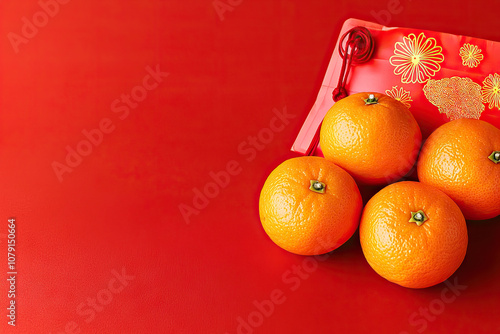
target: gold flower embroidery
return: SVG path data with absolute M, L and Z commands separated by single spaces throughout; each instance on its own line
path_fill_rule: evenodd
M 401 80 L 402 83 L 424 83 L 436 74 L 441 68 L 440 63 L 444 61 L 444 57 L 442 53 L 442 48 L 439 46 L 434 38 L 426 38 L 424 33 L 420 33 L 418 37 L 413 33 L 403 38 L 403 42 L 397 42 L 395 45 L 394 55 L 389 60 L 391 65 L 395 66 L 394 75 L 402 75 Z
M 481 55 L 482 50 L 478 48 L 478 46 L 467 43 L 466 43 L 459 49 L 459 54 L 462 59 L 462 64 L 471 68 L 477 67 L 483 59 L 484 57 L 482 53 Z
M 439 80 L 429 80 L 423 89 L 425 95 L 429 102 L 438 107 L 439 113 L 445 113 L 450 120 L 462 118 L 472 118 L 479 119 L 485 108 L 481 99 L 481 86 L 473 81 L 469 78 L 453 77 Z
M 410 94 L 410 91 L 405 91 L 401 86 L 398 91 L 397 86 L 393 86 L 391 90 L 387 90 L 386 89 L 385 94 L 403 103 L 406 107 L 410 108 L 411 106 L 411 102 L 413 101 Z
M 495 108 L 500 109 L 500 75 L 496 73 L 488 75 L 483 82 L 483 86 L 481 91 L 482 101 L 490 105 L 487 106 L 491 109 Z

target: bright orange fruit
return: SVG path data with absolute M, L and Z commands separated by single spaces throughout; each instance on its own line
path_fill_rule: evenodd
M 443 124 L 433 132 L 423 146 L 418 162 L 417 168 L 419 180 L 424 183 L 432 185 L 440 189 L 451 197 L 458 205 L 467 219 L 479 220 L 491 218 L 500 215 L 500 130 L 494 126 L 484 121 L 473 119 L 460 119 Z
M 392 282 L 408 288 L 425 288 L 442 282 L 451 276 L 458 268 L 465 257 L 468 241 L 466 222 L 458 206 L 446 194 L 434 187 L 417 182 L 406 181 L 392 184 L 384 188 L 368 201 L 363 212 L 360 224 L 360 239 L 363 252 L 369 264 L 379 275 Z
M 274 169 L 267 179 L 260 194 L 259 207 L 260 218 L 264 229 L 268 235 L 277 245 L 290 252 L 301 255 L 317 255 L 329 252 L 339 247 L 349 239 L 358 227 L 362 206 L 362 199 L 358 188 L 353 178 L 341 168 L 321 157 L 304 156 L 287 160 Z
M 324 118 L 320 132 L 320 146 L 326 159 L 330 160 L 346 170 L 357 180 L 366 184 L 386 184 L 397 180 L 406 175 L 414 165 L 421 143 L 422 138 L 420 129 L 412 114 L 404 104 L 388 96 L 378 93 L 359 93 L 347 97 L 335 103 Z M 369 99 L 371 94 L 374 99 Z

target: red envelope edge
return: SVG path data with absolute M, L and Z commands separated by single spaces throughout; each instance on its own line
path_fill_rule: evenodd
M 408 105 L 410 110 L 419 124 L 424 138 L 428 137 L 432 131 L 441 125 L 453 119 L 466 117 L 484 120 L 500 128 L 500 43 L 482 39 L 424 30 L 394 27 L 386 27 L 376 23 L 351 18 L 345 21 L 339 36 L 358 26 L 365 27 L 370 30 L 375 43 L 375 50 L 372 57 L 368 62 L 352 67 L 346 82 L 346 88 L 349 94 L 361 92 L 379 92 L 395 97 Z M 292 146 L 292 151 L 306 155 L 323 155 L 319 146 L 319 131 L 323 118 L 334 103 L 332 94 L 338 82 L 343 60 L 338 53 L 340 37 L 337 42 L 317 97 Z M 420 56 L 423 61 L 414 65 L 411 61 L 411 56 Z M 421 54 L 416 54 L 411 50 L 426 50 Z

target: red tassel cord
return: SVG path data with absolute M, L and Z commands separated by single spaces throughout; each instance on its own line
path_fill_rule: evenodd
M 343 35 L 339 44 L 339 53 L 343 61 L 338 83 L 337 87 L 334 90 L 332 96 L 335 102 L 349 95 L 345 87 L 351 68 L 351 66 L 360 64 L 366 62 L 372 57 L 374 49 L 374 42 L 370 32 L 366 27 L 354 27 Z

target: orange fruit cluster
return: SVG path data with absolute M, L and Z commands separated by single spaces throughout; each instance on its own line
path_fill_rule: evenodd
M 320 144 L 324 157 L 298 157 L 283 162 L 269 175 L 260 194 L 259 211 L 262 226 L 272 241 L 284 249 L 299 255 L 317 255 L 329 252 L 339 247 L 351 237 L 359 226 L 360 245 L 368 263 L 381 277 L 407 288 L 424 288 L 444 282 L 457 270 L 465 258 L 468 242 L 466 219 L 487 219 L 500 215 L 500 130 L 486 122 L 473 119 L 454 120 L 436 129 L 421 148 L 422 137 L 419 126 L 406 106 L 393 98 L 377 93 L 358 93 L 340 100 L 329 110 L 322 123 L 320 134 Z M 385 185 L 363 206 L 358 185 Z M 398 181 L 410 172 L 416 164 L 419 181 Z

